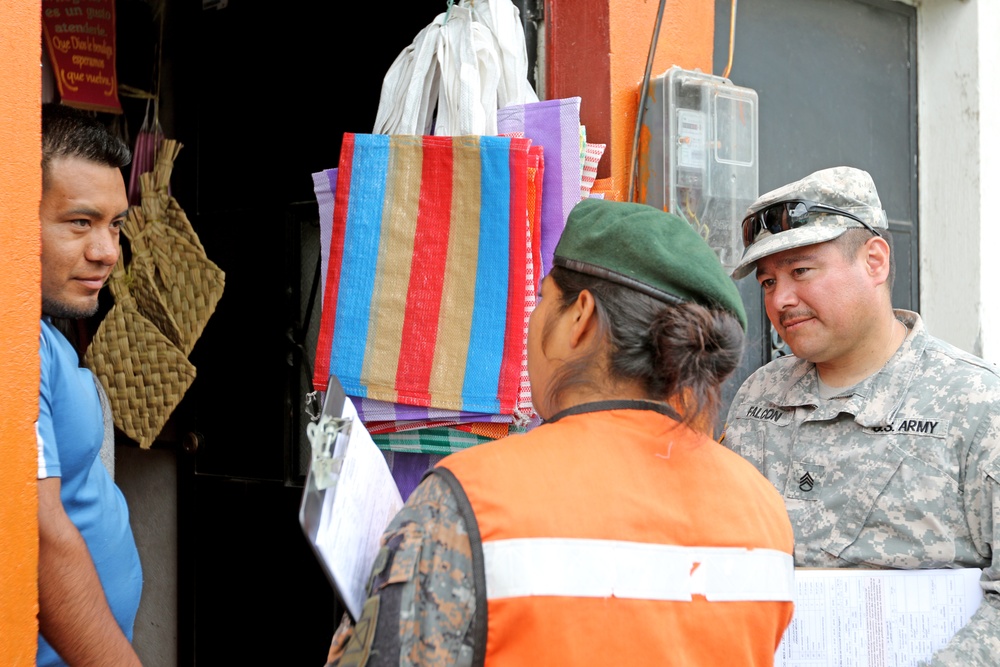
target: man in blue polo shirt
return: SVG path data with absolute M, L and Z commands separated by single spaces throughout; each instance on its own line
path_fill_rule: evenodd
M 43 105 L 43 184 L 40 211 L 42 254 L 41 387 L 37 428 L 39 453 L 39 635 L 37 665 L 140 665 L 130 642 L 142 586 L 142 573 L 124 498 L 100 460 L 99 453 L 105 438 L 104 408 L 94 375 L 80 366 L 77 351 L 52 323 L 51 318 L 86 318 L 97 312 L 99 292 L 120 255 L 119 230 L 129 207 L 121 169 L 132 159 L 128 148 L 91 115 L 61 105 Z

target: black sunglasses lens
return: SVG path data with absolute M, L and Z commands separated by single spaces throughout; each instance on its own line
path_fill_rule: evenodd
M 789 217 L 794 221 L 800 220 L 809 214 L 810 209 L 804 202 L 791 202 L 785 205 Z
M 761 225 L 760 213 L 758 212 L 746 217 L 743 222 L 742 230 L 743 232 L 743 241 L 744 247 L 749 247 L 753 242 Z
M 753 214 L 745 219 L 743 225 L 743 242 L 745 247 L 752 245 L 757 235 L 764 230 L 774 234 L 788 229 L 786 222 L 788 218 L 785 203 L 770 206 Z
M 788 229 L 788 222 L 789 218 L 787 205 L 782 203 L 774 205 L 762 211 L 763 223 L 762 227 L 772 234 L 776 234 Z
M 760 212 L 763 221 L 761 227 L 772 234 L 776 234 L 796 228 L 804 224 L 811 211 L 810 207 L 804 202 L 781 202 L 767 208 Z
M 877 236 L 882 236 L 874 228 L 859 218 L 845 211 L 808 201 L 788 201 L 776 203 L 745 218 L 743 222 L 743 242 L 745 247 L 752 245 L 760 231 L 767 230 L 771 235 L 797 228 L 806 223 L 810 214 L 815 213 L 834 215 L 840 215 L 855 220 Z

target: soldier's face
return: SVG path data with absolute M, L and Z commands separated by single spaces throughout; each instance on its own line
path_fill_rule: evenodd
M 851 260 L 833 241 L 786 250 L 757 261 L 757 279 L 762 287 L 766 312 L 775 329 L 797 357 L 819 364 L 846 360 L 870 342 L 870 335 L 876 328 L 878 293 L 861 251 Z
M 41 227 L 42 258 L 42 309 L 44 314 L 57 317 L 80 318 L 94 315 L 98 306 L 98 295 L 119 256 L 119 230 L 129 206 L 122 175 L 119 169 L 77 157 L 55 158 L 49 165 L 39 211 Z

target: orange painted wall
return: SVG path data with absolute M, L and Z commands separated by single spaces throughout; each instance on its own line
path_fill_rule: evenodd
M 612 114 L 611 139 L 613 147 L 610 168 L 616 199 L 627 200 L 629 173 L 641 82 L 644 74 L 659 5 L 655 0 L 610 0 L 611 89 L 610 94 Z M 651 73 L 655 77 L 676 64 L 686 69 L 699 69 L 709 74 L 712 70 L 715 3 L 707 0 L 667 0 L 665 7 Z
M 37 451 L 34 426 L 38 411 L 40 278 L 38 205 L 40 194 L 41 4 L 39 0 L 0 0 L 0 156 L 0 211 L 4 212 L 0 225 L 0 311 L 2 334 L 0 351 L 0 487 L 0 665 L 34 665 L 37 638 Z
M 597 177 L 611 179 L 608 197 L 620 200 L 627 199 L 633 140 L 641 86 L 660 4 L 658 0 L 547 0 L 546 97 L 550 99 L 577 96 L 582 97 L 581 120 L 587 127 L 587 140 L 608 144 Z M 655 77 L 675 65 L 712 73 L 715 3 L 708 0 L 667 0 L 657 42 L 651 76 Z

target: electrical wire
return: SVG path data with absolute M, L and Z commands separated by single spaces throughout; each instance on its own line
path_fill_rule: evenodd
M 641 94 L 636 116 L 635 128 L 632 147 L 631 166 L 629 178 L 628 201 L 635 201 L 635 181 L 638 168 L 638 148 L 644 109 L 648 95 L 648 89 L 655 52 L 665 7 L 666 0 L 660 0 L 653 35 L 648 54 L 646 66 L 641 88 Z
M 723 78 L 728 78 L 732 67 L 734 50 L 735 25 L 737 10 L 737 0 L 732 0 L 731 5 L 731 22 L 730 29 L 729 52 L 727 65 L 722 75 Z

